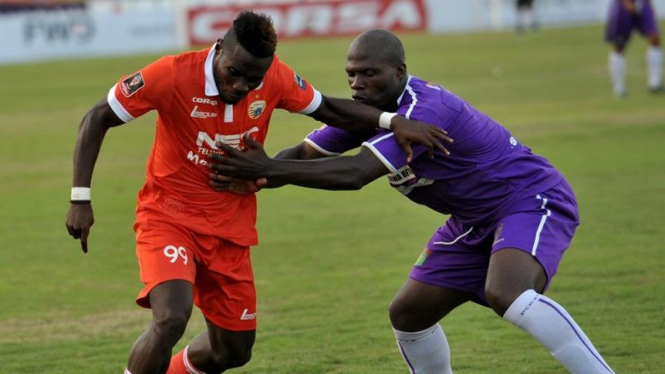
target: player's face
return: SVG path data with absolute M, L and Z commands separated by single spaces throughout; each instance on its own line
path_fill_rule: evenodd
M 392 66 L 388 63 L 376 57 L 349 54 L 347 58 L 346 71 L 349 85 L 352 90 L 352 99 L 386 111 L 395 111 L 397 104 L 397 100 L 401 93 L 401 82 L 405 72 L 404 64 L 399 64 L 399 66 Z
M 237 45 L 227 48 L 220 47 L 218 42 L 215 58 L 213 65 L 213 72 L 218 90 L 219 90 L 222 101 L 229 104 L 235 104 L 244 98 L 251 91 L 257 88 L 261 83 L 272 62 L 272 57 L 266 58 L 259 58 L 255 57 L 248 52 L 241 46 Z

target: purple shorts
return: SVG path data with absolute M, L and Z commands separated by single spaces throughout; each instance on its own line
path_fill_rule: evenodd
M 569 247 L 579 221 L 576 199 L 571 186 L 563 179 L 559 184 L 544 192 L 524 199 L 515 206 L 514 212 L 486 225 L 464 226 L 453 216 L 440 228 L 434 234 L 410 273 L 410 278 L 421 282 L 458 290 L 476 295 L 473 301 L 487 306 L 484 290 L 490 257 L 494 252 L 507 248 L 519 249 L 531 254 L 541 264 L 547 276 L 547 288 L 556 272 L 564 252 Z
M 638 13 L 636 15 L 629 13 L 620 3 L 622 2 L 614 0 L 611 6 L 607 23 L 605 37 L 606 41 L 623 46 L 627 44 L 630 38 L 633 29 L 637 29 L 642 35 L 650 35 L 659 33 L 658 26 L 653 8 L 650 1 L 642 0 L 637 0 Z

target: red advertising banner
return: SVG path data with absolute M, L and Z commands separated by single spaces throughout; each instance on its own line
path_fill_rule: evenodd
M 322 0 L 314 2 L 295 2 L 271 4 L 258 4 L 254 6 L 203 6 L 189 8 L 187 30 L 190 45 L 211 44 L 224 35 L 241 9 L 249 9 L 272 16 L 279 39 L 307 37 L 314 36 L 321 37 L 347 35 L 354 35 L 371 28 L 381 28 L 396 31 L 408 31 L 425 30 L 426 21 L 424 0 Z

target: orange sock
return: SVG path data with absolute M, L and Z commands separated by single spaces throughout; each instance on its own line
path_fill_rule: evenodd
M 181 350 L 181 351 L 171 358 L 169 367 L 166 374 L 189 374 L 184 362 L 183 358 L 185 350 Z
M 169 367 L 166 374 L 205 374 L 194 367 L 189 361 L 187 357 L 187 352 L 188 346 L 184 349 L 171 358 Z

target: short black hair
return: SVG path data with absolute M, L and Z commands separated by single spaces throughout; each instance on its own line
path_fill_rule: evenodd
M 233 25 L 225 35 L 224 40 L 228 44 L 232 45 L 236 42 L 242 46 L 249 53 L 258 58 L 268 58 L 274 55 L 277 43 L 277 37 L 272 20 L 269 16 L 251 11 L 242 11 L 234 21 Z
M 393 33 L 387 30 L 381 29 L 371 29 L 360 34 L 352 43 L 352 47 L 358 48 L 366 53 L 374 56 L 378 56 L 382 60 L 390 64 L 400 64 L 405 63 L 405 52 L 402 44 L 399 38 Z

